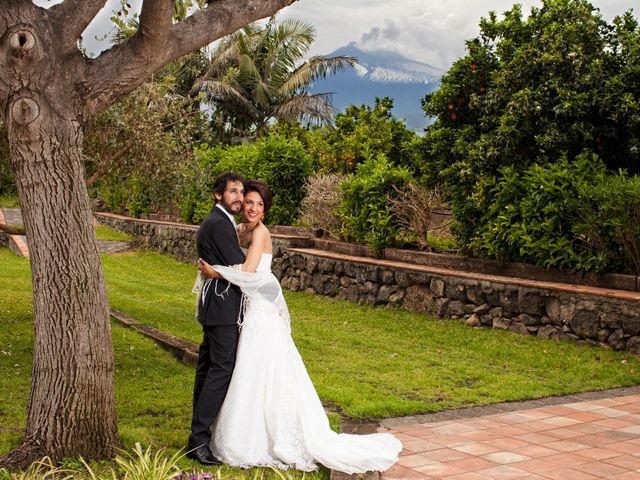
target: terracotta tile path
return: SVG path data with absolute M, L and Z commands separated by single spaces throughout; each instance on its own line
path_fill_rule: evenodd
M 640 388 L 622 389 L 623 396 L 575 401 L 577 397 L 567 397 L 568 403 L 540 406 L 540 402 L 521 402 L 522 409 L 468 418 L 452 418 L 428 423 L 397 419 L 386 421 L 382 424 L 403 442 L 404 448 L 398 463 L 381 476 L 385 480 L 400 479 L 492 480 L 506 479 L 532 480 L 536 479 L 575 480 L 601 479 L 622 480 L 640 479 Z

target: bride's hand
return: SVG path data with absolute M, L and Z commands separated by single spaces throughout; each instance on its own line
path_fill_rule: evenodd
M 201 258 L 199 258 L 198 261 L 198 270 L 207 278 L 222 278 L 221 275 L 211 268 L 212 267 Z

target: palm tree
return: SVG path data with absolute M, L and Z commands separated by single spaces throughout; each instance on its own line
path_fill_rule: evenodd
M 295 121 L 299 120 L 326 124 L 332 121 L 334 112 L 330 93 L 310 93 L 310 86 L 313 81 L 355 65 L 356 58 L 344 56 L 329 57 L 315 56 L 301 62 L 314 40 L 315 30 L 313 26 L 297 20 L 289 19 L 277 23 L 273 16 L 263 27 L 255 23 L 247 26 L 223 40 L 211 58 L 207 72 L 195 83 L 194 89 L 203 91 L 213 110 L 213 120 L 223 141 L 228 135 L 244 136 L 264 134 L 269 122 L 274 120 Z

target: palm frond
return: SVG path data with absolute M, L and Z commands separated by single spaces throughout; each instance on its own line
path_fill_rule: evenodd
M 348 67 L 352 67 L 357 64 L 357 58 L 345 56 L 327 57 L 315 56 L 308 61 L 301 65 L 291 73 L 287 80 L 278 88 L 281 94 L 293 92 L 305 87 L 315 80 L 331 75 L 344 70 Z
M 328 124 L 332 122 L 335 111 L 331 103 L 331 93 L 322 93 L 311 95 L 304 93 L 304 94 L 296 96 L 290 98 L 273 109 L 272 114 L 273 117 L 290 121 L 303 119 L 313 123 L 324 124 Z
M 202 82 L 201 88 L 205 93 L 209 101 L 213 104 L 224 104 L 243 111 L 250 116 L 255 117 L 259 114 L 258 110 L 245 96 L 245 95 L 232 85 L 223 81 L 207 80 Z

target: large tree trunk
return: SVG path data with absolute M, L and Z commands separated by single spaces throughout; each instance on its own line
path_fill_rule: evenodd
M 4 110 L 10 149 L 10 155 L 30 250 L 35 321 L 35 341 L 30 398 L 25 439 L 22 446 L 0 460 L 3 465 L 24 466 L 45 455 L 58 459 L 66 457 L 103 458 L 112 456 L 118 441 L 114 400 L 114 361 L 104 279 L 92 222 L 92 215 L 87 192 L 81 151 L 82 130 L 74 109 L 66 99 L 71 98 L 62 81 L 53 85 L 47 81 L 52 72 L 45 70 L 25 82 L 19 69 L 14 80 L 25 86 L 10 95 Z M 28 74 L 32 63 L 24 59 L 42 57 L 41 47 L 44 34 L 24 27 L 6 39 L 10 44 L 9 61 L 19 68 L 22 61 Z
M 92 224 L 92 216 L 85 184 L 81 152 L 82 134 L 77 121 L 58 116 L 42 103 L 38 119 L 26 126 L 19 125 L 14 118 L 9 118 L 9 136 L 11 157 L 29 243 L 34 292 L 35 340 L 31 389 L 26 436 L 29 451 L 21 451 L 32 459 L 46 454 L 54 458 L 74 457 L 101 458 L 110 456 L 118 443 L 114 401 L 114 364 L 107 302 L 103 274 Z

